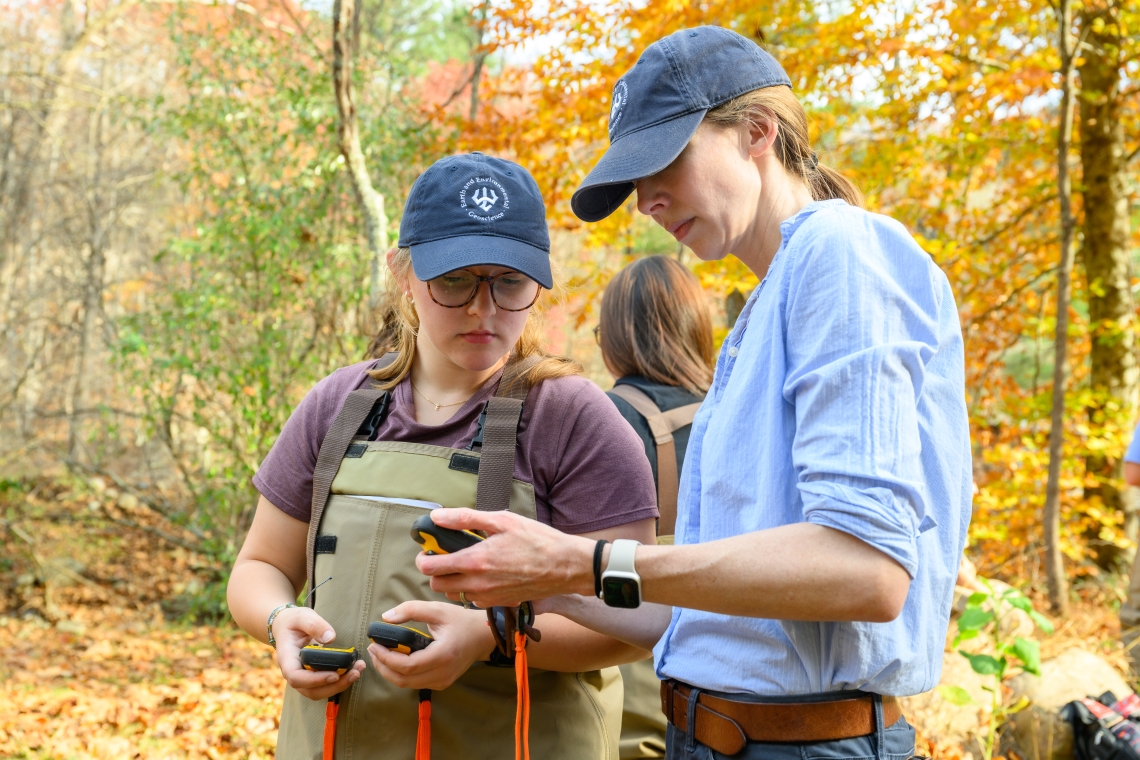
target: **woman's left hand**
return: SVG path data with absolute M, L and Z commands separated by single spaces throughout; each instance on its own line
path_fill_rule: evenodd
M 385 679 L 401 688 L 441 690 L 449 686 L 478 661 L 487 659 L 495 646 L 493 637 L 488 626 L 485 611 L 465 609 L 456 605 L 440 602 L 410 601 L 399 605 L 383 615 L 384 622 L 399 624 L 414 621 L 425 623 L 434 641 L 423 650 L 409 654 L 402 654 L 373 643 L 368 648 L 373 664 Z

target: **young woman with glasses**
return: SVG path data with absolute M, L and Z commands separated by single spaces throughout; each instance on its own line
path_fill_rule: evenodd
M 337 744 L 361 755 L 410 760 L 418 755 L 417 699 L 431 689 L 431 758 L 508 758 L 515 749 L 516 672 L 503 666 L 486 613 L 433 593 L 413 562 L 422 548 L 409 537 L 410 522 L 434 504 L 510 510 L 567 533 L 592 538 L 653 540 L 656 508 L 652 474 L 638 438 L 598 387 L 578 375 L 577 365 L 544 352 L 534 307 L 553 284 L 543 201 L 531 176 L 516 163 L 471 153 L 438 161 L 415 182 L 404 210 L 399 248 L 387 254 L 397 320 L 393 354 L 337 370 L 316 385 L 299 404 L 253 480 L 261 495 L 251 530 L 236 562 L 229 585 L 229 605 L 238 625 L 263 642 L 275 641 L 277 662 L 288 685 L 278 748 L 278 758 L 319 758 L 326 699 L 347 691 L 335 720 Z M 648 657 L 648 652 L 554 615 L 539 615 L 534 625 L 542 637 L 528 642 L 530 739 L 536 757 L 616 758 L 621 706 L 616 665 Z M 515 436 L 506 456 L 508 484 L 502 503 L 481 504 L 495 402 L 517 387 L 522 409 L 511 429 L 494 434 Z M 412 625 L 435 638 L 422 652 L 402 653 L 369 643 L 365 630 L 370 621 Z M 364 390 L 378 398 L 361 428 L 341 443 L 331 482 L 320 464 L 342 416 Z M 341 674 L 305 670 L 298 653 L 310 642 L 355 650 L 363 658 Z M 308 605 L 292 606 L 307 583 L 316 590 Z

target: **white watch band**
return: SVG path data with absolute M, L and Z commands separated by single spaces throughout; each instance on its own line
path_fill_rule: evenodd
M 636 548 L 642 545 L 638 541 L 623 539 L 617 539 L 612 542 L 608 560 L 603 577 L 607 574 L 613 572 L 629 573 L 636 575 L 635 562 Z

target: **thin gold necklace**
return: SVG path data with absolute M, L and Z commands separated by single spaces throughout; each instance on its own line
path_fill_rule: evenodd
M 409 376 L 409 382 L 416 393 L 417 393 L 429 403 L 433 405 L 436 411 L 448 407 L 464 404 L 470 398 L 470 394 L 467 399 L 451 403 L 443 404 L 434 401 L 429 398 L 418 389 Z M 473 391 L 471 395 L 475 394 Z

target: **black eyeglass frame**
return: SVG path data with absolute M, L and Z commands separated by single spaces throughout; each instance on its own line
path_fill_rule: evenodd
M 477 297 L 482 283 L 487 282 L 490 295 L 495 306 L 503 311 L 514 312 L 524 311 L 532 307 L 537 301 L 543 289 L 542 285 L 524 273 L 513 270 L 505 272 L 492 276 L 480 276 L 467 269 L 454 270 L 455 271 L 462 271 L 474 277 L 476 281 L 470 296 L 464 303 L 454 306 L 441 303 L 432 292 L 431 283 L 435 278 L 426 281 L 429 295 L 436 304 L 444 308 L 463 308 L 467 306 Z M 524 307 L 513 309 L 501 306 L 495 297 L 494 286 L 495 281 L 509 275 L 521 275 L 534 282 L 537 286 L 534 299 Z

